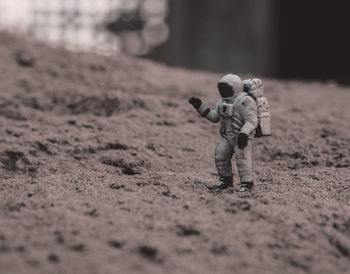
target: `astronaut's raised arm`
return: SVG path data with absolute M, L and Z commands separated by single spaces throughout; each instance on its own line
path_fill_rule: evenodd
M 220 119 L 220 117 L 218 113 L 218 103 L 216 104 L 215 109 L 211 109 L 208 107 L 203 103 L 202 103 L 200 107 L 199 107 L 197 111 L 199 112 L 202 117 L 204 117 L 208 120 L 214 123 L 218 122 Z
M 249 96 L 245 96 L 241 102 L 239 102 L 239 104 L 240 112 L 244 120 L 244 123 L 240 131 L 242 133 L 244 133 L 249 136 L 252 132 L 258 125 L 257 106 L 253 98 Z

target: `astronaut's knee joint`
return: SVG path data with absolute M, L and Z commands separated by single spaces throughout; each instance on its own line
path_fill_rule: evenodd
M 238 149 L 235 149 L 234 155 L 235 159 L 243 159 L 245 158 L 245 154 L 243 150 L 236 148 Z

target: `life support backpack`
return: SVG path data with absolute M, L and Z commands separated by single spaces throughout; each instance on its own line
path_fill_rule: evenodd
M 261 79 L 255 78 L 250 79 L 243 80 L 244 87 L 244 91 L 248 93 L 252 97 L 253 97 L 257 105 L 259 123 L 256 129 L 255 137 L 259 138 L 265 136 L 271 135 L 270 112 L 270 108 L 267 101 L 266 97 L 264 95 L 263 87 L 263 83 Z

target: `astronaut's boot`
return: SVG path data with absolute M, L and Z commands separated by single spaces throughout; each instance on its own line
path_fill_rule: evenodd
M 251 182 L 241 182 L 240 187 L 240 188 L 239 192 L 243 192 L 250 191 L 252 190 L 254 185 L 253 181 L 249 181 Z
M 233 177 L 231 176 L 227 176 L 229 177 L 220 177 L 218 184 L 215 185 L 207 188 L 210 190 L 220 190 L 225 189 L 229 187 L 233 187 Z

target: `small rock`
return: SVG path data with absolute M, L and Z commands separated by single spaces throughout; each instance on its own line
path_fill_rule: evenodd
M 35 58 L 28 53 L 24 51 L 20 50 L 19 50 L 15 52 L 15 59 L 18 65 L 25 67 L 32 67 L 34 66 L 36 61 Z
M 144 245 L 140 246 L 139 245 L 138 251 L 142 257 L 143 257 L 155 263 L 162 263 L 162 261 L 158 256 L 158 251 L 156 248 Z
M 123 247 L 124 245 L 124 243 L 119 241 L 114 240 L 110 240 L 108 243 L 109 245 L 115 248 L 118 248 L 119 249 Z
M 197 230 L 189 226 L 179 225 L 177 226 L 178 230 L 177 235 L 180 236 L 196 236 L 200 235 L 200 232 Z
M 57 263 L 59 262 L 59 258 L 56 254 L 52 253 L 50 254 L 49 254 L 47 258 L 48 258 L 49 261 L 53 263 Z
M 85 245 L 83 244 L 78 244 L 73 246 L 72 245 L 71 250 L 79 252 L 81 252 L 85 250 Z

